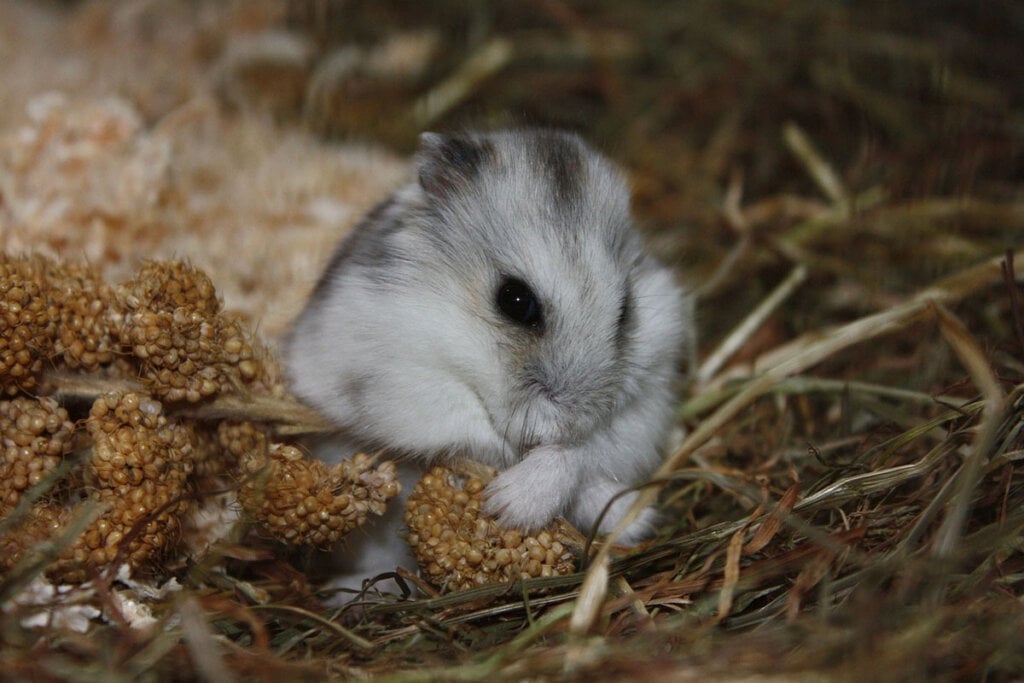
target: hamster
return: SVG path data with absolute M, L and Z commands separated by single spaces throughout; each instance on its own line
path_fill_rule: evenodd
M 647 253 L 632 223 L 627 185 L 612 164 L 573 134 L 548 130 L 515 130 L 486 133 L 422 134 L 414 179 L 375 209 L 340 244 L 290 334 L 285 356 L 292 390 L 366 447 L 383 447 L 423 463 L 454 456 L 466 456 L 500 470 L 485 491 L 485 509 L 506 526 L 536 531 L 560 515 L 590 531 L 611 498 L 648 477 L 660 463 L 674 416 L 676 379 L 692 351 L 695 337 L 691 297 L 676 284 L 671 272 Z M 654 512 L 649 509 L 629 526 L 620 540 L 633 543 L 651 534 Z M 597 530 L 605 533 L 622 519 L 636 492 L 617 498 Z

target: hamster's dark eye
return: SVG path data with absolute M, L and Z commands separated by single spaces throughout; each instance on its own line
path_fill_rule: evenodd
M 541 303 L 528 285 L 516 278 L 506 278 L 499 286 L 496 295 L 496 302 L 498 309 L 506 318 L 515 323 L 529 328 L 541 328 L 543 324 L 543 316 Z

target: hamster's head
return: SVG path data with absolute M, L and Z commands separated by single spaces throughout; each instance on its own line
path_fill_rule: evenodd
M 365 325 L 354 317 L 336 328 L 334 335 L 376 335 L 387 348 L 379 360 L 363 359 L 361 364 L 388 363 L 400 368 L 410 384 L 436 381 L 440 394 L 409 390 L 410 400 L 446 401 L 443 387 L 460 386 L 476 403 L 493 433 L 482 439 L 477 423 L 452 421 L 451 433 L 436 441 L 456 451 L 468 444 L 494 443 L 493 454 L 474 452 L 474 456 L 500 466 L 510 464 L 531 447 L 547 444 L 575 444 L 609 425 L 645 392 L 670 393 L 685 331 L 682 294 L 667 271 L 647 256 L 631 221 L 628 186 L 609 162 L 573 135 L 549 131 L 508 131 L 493 134 L 422 135 L 417 181 L 404 188 L 367 229 L 378 230 L 372 238 L 352 235 L 318 289 L 331 289 L 328 310 L 377 320 Z M 356 406 L 355 426 L 372 422 L 368 409 Z M 367 292 L 376 297 L 373 305 L 360 305 Z M 373 434 L 379 442 L 388 438 L 379 429 Z M 403 416 L 421 413 L 413 405 Z M 330 372 L 327 364 L 319 364 L 318 372 Z
M 661 272 L 657 287 L 652 288 L 652 266 L 631 223 L 628 188 L 615 167 L 573 135 L 549 131 L 511 132 L 486 135 L 446 137 L 427 133 L 422 140 L 418 181 L 425 200 L 430 255 L 441 285 L 448 283 L 465 309 L 474 311 L 472 336 L 485 341 L 501 371 L 487 375 L 499 378 L 492 385 L 475 387 L 503 435 L 517 451 L 542 443 L 573 443 L 598 429 L 642 391 L 653 369 L 650 347 L 658 342 L 643 335 L 667 333 L 669 343 L 677 342 L 678 292 Z

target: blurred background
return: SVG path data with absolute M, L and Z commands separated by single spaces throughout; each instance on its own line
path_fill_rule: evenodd
M 799 311 L 774 332 L 788 336 L 829 319 L 874 309 L 942 274 L 1019 242 L 1024 168 L 1024 57 L 1024 5 L 1011 1 L 694 0 L 686 3 L 538 0 L 517 3 L 451 0 L 423 4 L 334 0 L 211 2 L 177 0 L 28 2 L 6 0 L 0 8 L 0 131 L 7 130 L 0 224 L 8 248 L 47 243 L 54 250 L 80 248 L 91 258 L 124 264 L 136 255 L 123 245 L 140 239 L 150 250 L 182 252 L 217 272 L 238 245 L 274 240 L 316 252 L 341 233 L 328 227 L 321 243 L 308 223 L 348 224 L 402 180 L 419 131 L 513 125 L 559 126 L 577 130 L 629 170 L 637 214 L 660 254 L 702 293 L 704 339 L 715 339 L 765 296 L 796 260 L 810 263 L 813 286 L 796 295 Z M 170 160 L 136 160 L 144 169 L 163 162 L 168 169 L 143 202 L 150 224 L 133 232 L 140 207 L 103 207 L 89 216 L 92 243 L 41 226 L 42 184 L 17 188 L 29 156 L 40 153 L 14 134 L 24 125 L 44 131 L 43 112 L 64 111 L 63 127 L 99 125 L 68 123 L 77 104 L 111 97 L 130 110 L 131 125 L 117 145 L 160 136 L 170 140 Z M 251 250 L 271 288 L 226 272 L 228 301 L 267 320 L 272 332 L 286 325 L 287 316 L 254 302 L 287 283 L 300 282 L 289 309 L 298 305 L 320 263 L 295 257 L 287 269 L 255 247 Z M 348 164 L 342 178 L 329 154 L 345 159 L 374 157 L 376 165 Z M 219 206 L 215 218 L 193 198 L 200 193 Z M 121 227 L 94 226 L 121 210 Z M 250 214 L 273 195 L 275 204 L 256 219 Z M 298 135 L 305 150 L 278 151 Z M 328 200 L 308 208 L 325 195 L 346 201 L 342 211 Z M 57 92 L 62 105 L 47 104 L 43 95 Z M 215 251 L 219 233 L 224 258 L 201 254 Z M 808 166 L 808 152 L 821 163 L 816 172 Z

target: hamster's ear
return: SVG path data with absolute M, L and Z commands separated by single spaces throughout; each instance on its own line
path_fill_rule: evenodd
M 461 136 L 425 132 L 420 135 L 420 145 L 418 157 L 418 172 L 419 184 L 428 195 L 443 199 L 455 193 L 471 183 L 477 176 L 483 163 L 492 152 L 489 144 Z

